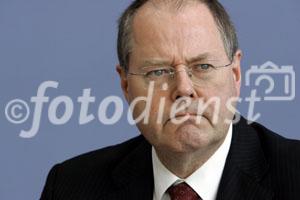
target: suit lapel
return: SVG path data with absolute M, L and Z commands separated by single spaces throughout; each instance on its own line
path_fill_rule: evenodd
M 140 144 L 127 156 L 123 160 L 115 169 L 113 173 L 113 179 L 119 189 L 107 199 L 129 199 L 133 200 L 135 199 L 139 200 L 142 199 L 148 200 L 152 200 L 153 196 L 153 190 L 154 186 L 153 177 L 152 163 L 151 150 L 151 145 L 141 136 L 141 140 Z
M 268 177 L 268 164 L 264 156 L 261 146 L 258 134 L 247 122 L 244 118 L 241 118 L 240 122 L 233 126 L 233 135 L 232 142 L 225 166 L 218 193 L 217 200 L 269 200 L 273 198 L 273 193 L 269 186 Z

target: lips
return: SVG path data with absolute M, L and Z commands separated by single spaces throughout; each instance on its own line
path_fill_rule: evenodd
M 182 112 L 175 114 L 175 116 L 173 117 L 168 118 L 168 119 L 165 123 L 165 124 L 167 123 L 173 119 L 184 117 L 189 116 L 200 117 L 204 117 L 203 115 L 195 113 L 196 112 Z
M 187 115 L 192 116 L 201 116 L 196 113 L 192 113 L 186 112 L 184 113 L 180 113 L 176 114 L 174 118 L 177 118 L 187 116 Z
M 197 101 L 193 101 L 189 106 L 181 109 L 181 111 L 175 112 L 174 113 L 170 112 L 168 113 L 168 117 L 164 124 L 165 124 L 172 120 L 173 119 L 175 119 L 189 116 L 190 117 L 206 118 L 209 122 L 209 113 L 207 109 L 207 108 L 204 110 L 199 110 L 198 107 L 198 103 Z

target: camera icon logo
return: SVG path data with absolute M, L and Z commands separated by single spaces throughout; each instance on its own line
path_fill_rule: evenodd
M 295 72 L 293 66 L 283 66 L 279 67 L 279 66 L 268 60 L 267 62 L 260 66 L 255 65 L 250 68 L 246 73 L 245 78 L 246 86 L 253 86 L 257 87 L 261 86 L 264 81 L 267 81 L 268 87 L 265 89 L 263 99 L 266 101 L 291 101 L 295 99 L 295 88 L 296 84 L 295 77 Z

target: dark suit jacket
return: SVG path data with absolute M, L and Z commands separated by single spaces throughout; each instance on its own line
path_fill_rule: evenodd
M 300 141 L 286 139 L 274 133 L 257 123 L 249 125 L 243 117 L 240 122 L 233 126 L 233 135 L 232 142 L 217 195 L 217 200 L 300 200 Z M 57 165 L 52 168 L 48 176 L 41 200 L 118 200 L 122 199 L 131 200 L 152 200 L 154 187 L 152 167 L 151 146 L 141 135 L 124 143 L 102 149 L 82 155 Z

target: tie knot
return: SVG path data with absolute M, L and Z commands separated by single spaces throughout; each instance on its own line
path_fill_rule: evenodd
M 183 182 L 181 183 L 176 185 L 172 185 L 167 191 L 169 194 L 171 198 L 171 200 L 198 200 L 201 198 L 198 195 L 187 183 Z

